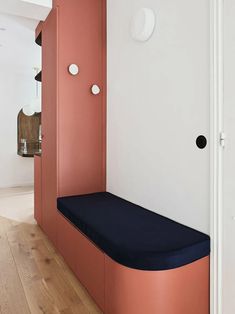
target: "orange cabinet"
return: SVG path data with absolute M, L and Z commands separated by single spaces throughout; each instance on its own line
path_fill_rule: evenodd
M 106 186 L 106 0 L 55 0 L 53 4 L 53 8 L 46 20 L 38 26 L 36 33 L 37 39 L 40 31 L 42 50 L 42 178 L 42 228 L 53 243 L 57 246 L 57 215 L 56 200 L 58 196 L 104 191 Z M 73 75 L 68 71 L 70 64 L 76 64 L 79 70 L 77 75 Z M 100 94 L 94 95 L 91 88 L 94 84 L 99 86 Z
M 56 245 L 56 229 L 57 209 L 56 205 L 57 189 L 57 108 L 57 100 L 58 102 L 57 89 L 58 84 L 57 81 L 57 73 L 58 51 L 57 47 L 58 41 L 58 9 L 53 9 L 44 23 L 42 30 L 42 213 L 43 211 L 42 220 L 42 228 L 48 236 L 51 241 Z
M 59 196 L 84 194 L 101 191 L 105 191 L 106 185 L 106 167 L 105 163 L 106 151 L 106 46 L 106 24 L 105 0 L 57 0 L 56 3 L 59 9 L 58 32 L 58 91 L 57 132 L 58 164 L 58 190 Z M 80 72 L 76 75 L 69 74 L 68 67 L 72 64 L 76 64 Z M 92 94 L 91 89 L 94 84 L 99 86 L 101 92 L 97 95 Z
M 102 309 L 104 308 L 104 255 L 90 242 L 58 213 L 56 203 L 57 197 L 62 196 L 105 191 L 106 187 L 106 0 L 54 0 L 52 10 L 46 20 L 38 26 L 36 33 L 37 39 L 40 31 L 40 40 L 42 47 L 42 148 L 40 180 L 41 191 L 39 185 L 38 175 L 35 176 L 35 204 L 41 200 L 41 213 L 37 212 L 37 220 L 48 237 L 64 257 L 68 264 L 91 294 Z M 77 75 L 72 75 L 69 71 L 70 64 L 76 64 L 79 70 Z M 92 93 L 92 85 L 97 85 L 101 92 L 97 94 Z

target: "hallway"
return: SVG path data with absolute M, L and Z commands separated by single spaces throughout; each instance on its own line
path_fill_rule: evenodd
M 0 298 L 0 314 L 26 314 L 30 313 L 35 314 L 39 313 L 52 314 L 56 313 L 69 314 L 92 314 L 101 313 L 100 311 L 69 269 L 64 262 L 62 257 L 58 255 L 53 247 L 41 230 L 35 223 L 33 216 L 33 188 L 0 189 Z

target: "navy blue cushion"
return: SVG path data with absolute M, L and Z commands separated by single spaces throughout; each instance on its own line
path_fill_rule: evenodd
M 79 229 L 110 257 L 117 262 L 131 268 L 143 270 L 162 270 L 173 269 L 193 262 L 210 254 L 210 240 L 209 236 L 164 217 L 106 192 L 92 194 L 59 198 L 57 202 L 59 211 L 74 225 Z M 75 247 L 74 249 L 80 249 Z

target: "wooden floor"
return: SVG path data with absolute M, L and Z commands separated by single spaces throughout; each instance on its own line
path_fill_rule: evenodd
M 59 255 L 35 222 L 32 215 L 33 199 L 32 189 L 9 189 L 7 190 L 0 190 L 0 314 L 26 314 L 30 313 L 35 314 L 52 314 L 56 313 L 67 314 L 92 314 L 101 313 L 87 293 L 63 261 L 63 258 Z

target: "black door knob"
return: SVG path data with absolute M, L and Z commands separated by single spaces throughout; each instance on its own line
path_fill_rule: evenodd
M 205 136 L 201 135 L 199 136 L 198 136 L 196 140 L 196 144 L 199 149 L 204 149 L 207 145 L 207 140 Z

